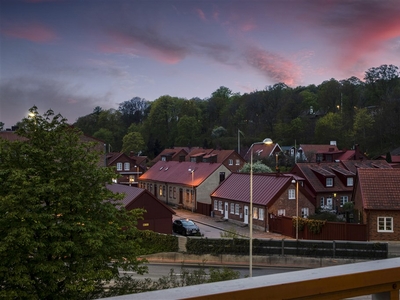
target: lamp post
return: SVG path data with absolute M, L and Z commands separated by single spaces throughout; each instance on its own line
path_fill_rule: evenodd
M 265 138 L 262 142 L 258 142 L 254 143 L 251 145 L 250 168 L 250 193 L 249 218 L 250 216 L 249 225 L 249 256 L 249 277 L 252 277 L 252 258 L 253 236 L 253 146 L 259 144 L 271 144 L 274 142 L 269 138 Z
M 299 218 L 298 212 L 299 208 L 298 205 L 299 207 L 298 192 L 298 181 L 294 179 L 292 181 L 293 185 L 295 182 L 296 186 L 295 194 L 296 208 L 296 240 L 298 240 L 298 220 L 299 222 L 298 218 Z

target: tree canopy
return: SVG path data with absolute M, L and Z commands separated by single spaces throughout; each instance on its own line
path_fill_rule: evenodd
M 106 183 L 111 181 L 115 174 L 112 169 L 99 166 L 100 153 L 95 150 L 94 144 L 81 141 L 81 133 L 67 124 L 65 119 L 49 110 L 42 116 L 38 114 L 36 107 L 31 108 L 32 117 L 24 118 L 17 133 L 23 139 L 16 141 L 0 140 L 0 298 L 15 299 L 89 299 L 107 296 L 104 288 L 114 289 L 108 285 L 111 280 L 117 284 L 120 279 L 118 268 L 143 273 L 146 269 L 137 258 L 141 250 L 137 237 L 137 221 L 143 211 L 137 210 L 127 212 L 123 206 L 116 206 L 121 196 L 112 193 L 106 187 Z

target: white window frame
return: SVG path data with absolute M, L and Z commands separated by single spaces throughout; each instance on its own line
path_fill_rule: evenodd
M 380 232 L 393 232 L 393 217 L 377 217 L 377 231 Z
M 117 171 L 122 171 L 123 170 L 123 166 L 122 162 L 118 162 L 116 165 Z
M 236 159 L 236 166 L 239 166 L 240 164 L 240 159 Z
M 354 178 L 352 177 L 347 177 L 347 185 L 348 187 L 352 187 L 354 184 Z
M 259 210 L 259 220 L 264 220 L 265 216 L 265 209 L 261 208 Z
M 235 204 L 235 215 L 239 215 L 240 211 L 240 205 L 239 204 Z
M 229 159 L 228 162 L 229 166 L 232 166 L 233 164 L 233 159 Z
M 230 214 L 235 214 L 235 204 L 234 203 L 230 203 Z
M 307 207 L 303 208 L 301 208 L 301 217 L 304 218 L 308 218 L 309 214 L 309 208 Z
M 129 171 L 130 169 L 130 163 L 129 162 L 125 162 L 124 165 L 124 169 L 125 171 Z
M 295 194 L 295 189 L 288 189 L 288 199 L 290 200 L 294 200 L 296 199 Z
M 220 199 L 218 202 L 218 208 L 222 213 L 223 211 L 223 203 Z
M 331 177 L 327 177 L 326 180 L 326 187 L 333 187 L 333 178 Z
M 218 200 L 214 200 L 214 210 L 218 210 Z
M 279 217 L 280 216 L 285 216 L 285 209 L 278 209 L 277 213 Z
M 344 207 L 342 206 L 349 201 L 349 197 L 347 196 L 340 196 L 340 207 Z

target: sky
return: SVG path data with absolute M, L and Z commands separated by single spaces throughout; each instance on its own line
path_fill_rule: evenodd
M 400 0 L 176 0 L 0 0 L 0 120 L 9 128 L 28 115 L 29 108 L 36 105 L 40 113 L 51 109 L 67 118 L 69 123 L 73 123 L 80 117 L 91 113 L 96 106 L 118 109 L 118 104 L 136 97 L 152 101 L 164 95 L 189 99 L 196 97 L 206 99 L 221 86 L 227 87 L 233 92 L 242 94 L 262 90 L 281 81 L 291 87 L 319 84 L 332 78 L 340 80 L 355 76 L 362 80 L 367 69 L 385 64 L 400 66 Z

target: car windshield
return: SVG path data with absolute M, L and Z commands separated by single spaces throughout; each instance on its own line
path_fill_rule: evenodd
M 182 224 L 184 225 L 188 225 L 191 226 L 195 225 L 193 221 L 187 220 L 182 220 Z

